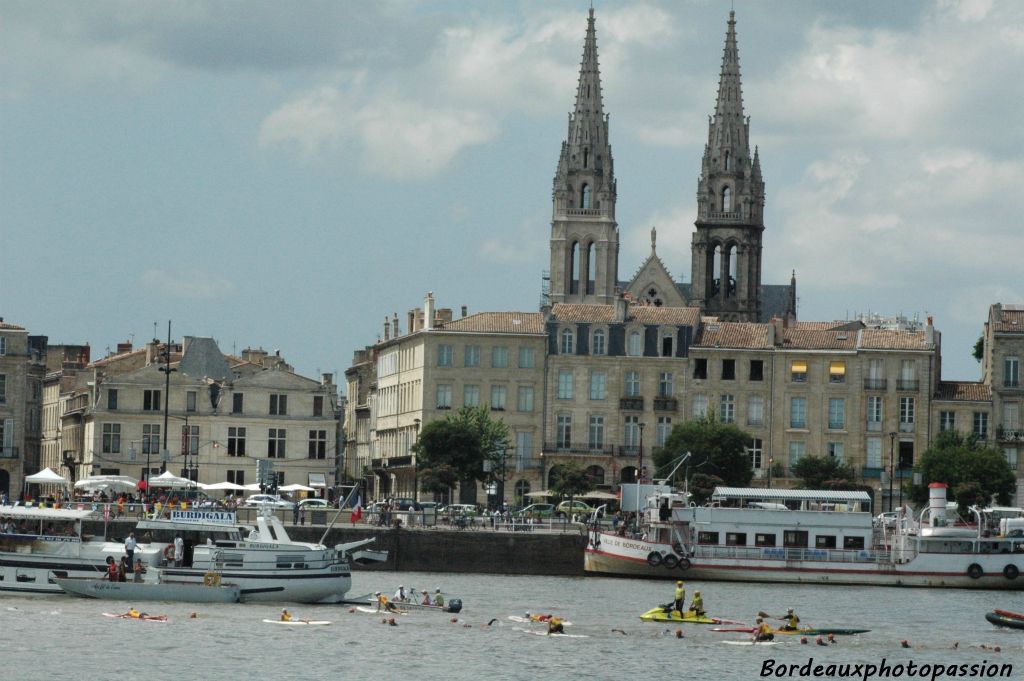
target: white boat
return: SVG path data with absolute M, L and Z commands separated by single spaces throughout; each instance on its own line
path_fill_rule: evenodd
M 586 572 L 643 577 L 683 577 L 694 580 L 1005 589 L 1024 590 L 1024 537 L 1015 532 L 1002 536 L 987 514 L 973 507 L 974 524 L 957 526 L 946 517 L 946 485 L 931 483 L 929 507 L 916 518 L 902 508 L 891 527 L 873 522 L 867 492 L 730 488 L 716 488 L 709 506 L 687 506 L 683 495 L 660 491 L 647 498 L 638 536 L 592 528 L 589 532 L 584 565 Z
M 82 535 L 82 522 L 88 520 L 102 520 L 102 516 L 87 504 L 78 504 L 73 508 L 48 508 L 17 506 L 0 506 L 0 522 L 11 521 L 15 526 L 14 531 L 0 532 L 0 593 L 17 594 L 59 594 L 64 592 L 55 582 L 56 577 L 94 578 L 106 574 L 108 557 L 118 561 L 126 554 L 123 544 Z M 161 548 L 137 546 L 134 556 L 149 564 L 159 555 Z
M 282 601 L 304 603 L 337 603 L 343 601 L 351 583 L 349 553 L 372 542 L 374 538 L 329 547 L 319 543 L 292 541 L 280 520 L 270 512 L 262 513 L 257 517 L 255 527 L 240 525 L 233 512 L 197 510 L 175 510 L 165 516 L 140 520 L 135 530 L 140 544 L 162 548 L 156 563 L 162 580 L 200 584 L 212 573 L 218 574 L 223 581 L 240 587 L 242 601 Z M 183 541 L 184 554 L 180 565 L 174 565 L 174 539 L 180 536 Z
M 209 585 L 177 582 L 113 582 L 100 578 L 69 578 L 55 578 L 58 587 L 71 595 L 104 600 L 135 601 L 156 601 L 202 603 L 233 603 L 241 601 L 241 594 L 239 586 L 218 583 Z

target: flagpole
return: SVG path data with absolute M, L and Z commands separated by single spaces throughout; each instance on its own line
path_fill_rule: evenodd
M 317 543 L 323 544 L 327 535 L 340 516 L 345 506 L 350 500 L 353 494 L 357 492 L 358 488 L 356 484 L 345 499 L 340 503 L 338 511 L 327 527 L 319 542 Z

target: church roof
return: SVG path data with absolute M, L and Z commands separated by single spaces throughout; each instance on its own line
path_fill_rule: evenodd
M 697 326 L 700 319 L 700 309 L 695 307 L 662 307 L 629 303 L 625 322 L 636 322 L 646 324 L 669 324 Z M 579 304 L 560 303 L 552 306 L 552 316 L 555 320 L 565 322 L 615 322 L 615 305 Z
M 991 386 L 978 382 L 948 381 L 941 381 L 938 385 L 934 399 L 948 401 L 958 401 L 983 402 L 992 400 Z
M 487 333 L 544 334 L 544 317 L 543 313 L 515 312 L 481 312 L 448 322 L 438 328 L 445 331 Z

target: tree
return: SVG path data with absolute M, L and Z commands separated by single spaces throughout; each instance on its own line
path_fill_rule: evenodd
M 593 483 L 589 475 L 574 461 L 570 461 L 557 464 L 552 468 L 553 480 L 550 490 L 561 497 L 569 497 L 571 510 L 574 497 L 585 493 L 593 489 Z
M 947 484 L 959 506 L 962 515 L 972 503 L 988 503 L 994 496 L 1000 504 L 1007 505 L 1016 486 L 1015 474 L 1001 451 L 986 444 L 973 435 L 965 436 L 955 431 L 945 431 L 940 433 L 931 447 L 923 453 L 914 470 L 921 474 L 922 484 L 910 486 L 908 495 L 916 503 L 922 505 L 928 501 L 928 483 L 939 482 Z
M 831 456 L 804 456 L 792 468 L 793 475 L 800 480 L 799 486 L 806 489 L 824 489 L 826 481 L 834 483 L 832 489 L 836 489 L 836 484 L 843 481 L 852 482 L 856 480 L 856 472 L 852 464 L 843 464 Z
M 750 484 L 753 474 L 747 447 L 752 437 L 733 424 L 719 423 L 711 412 L 704 417 L 676 425 L 660 450 L 655 450 L 654 461 L 657 469 L 665 469 L 672 462 L 687 452 L 692 454 L 683 470 L 677 472 L 673 479 L 679 479 L 688 474 L 692 477 L 701 469 L 703 473 L 712 473 L 729 486 L 745 487 Z
M 982 334 L 978 339 L 975 344 L 973 348 L 972 355 L 976 360 L 976 361 L 981 362 L 983 358 L 984 346 L 984 335 Z
M 446 418 L 429 422 L 424 426 L 412 448 L 417 458 L 421 489 L 437 493 L 448 492 L 461 480 L 483 481 L 493 476 L 493 471 L 500 469 L 503 450 L 509 446 L 509 429 L 503 422 L 492 420 L 487 409 L 483 407 L 471 408 L 465 407 Z
M 464 407 L 448 417 L 449 421 L 476 434 L 479 444 L 479 464 L 473 472 L 467 469 L 463 479 L 473 479 L 483 481 L 489 478 L 503 477 L 504 472 L 500 470 L 503 463 L 502 453 L 510 447 L 510 432 L 508 427 L 503 421 L 492 419 L 488 408 L 483 405 L 476 407 Z
M 701 473 L 696 473 L 690 478 L 688 490 L 692 497 L 692 501 L 698 505 L 704 505 L 711 497 L 715 488 L 724 484 L 724 482 L 720 477 Z

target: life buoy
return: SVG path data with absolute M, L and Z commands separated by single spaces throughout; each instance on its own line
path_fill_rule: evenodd
M 659 566 L 662 562 L 662 557 L 660 553 L 652 551 L 647 557 L 647 561 L 651 567 L 655 567 Z
M 174 560 L 174 556 L 175 550 L 173 545 L 169 545 L 163 550 L 163 555 L 166 560 L 170 561 Z
M 980 565 L 976 564 L 971 564 L 967 570 L 967 574 L 970 578 L 975 579 L 979 579 L 984 575 L 984 571 Z
M 683 570 L 687 570 L 691 567 L 691 563 L 689 559 L 685 557 L 681 557 L 678 561 L 678 565 L 679 569 Z
M 212 587 L 219 586 L 221 580 L 220 575 L 214 572 L 208 572 L 204 574 L 204 579 L 203 581 L 205 586 Z
M 673 554 L 666 554 L 663 559 L 663 566 L 669 569 L 674 569 L 678 564 L 678 558 Z
M 1019 576 L 1020 572 L 1016 565 L 1010 564 L 1004 567 L 1003 574 L 1007 579 L 1012 580 L 1016 579 Z

